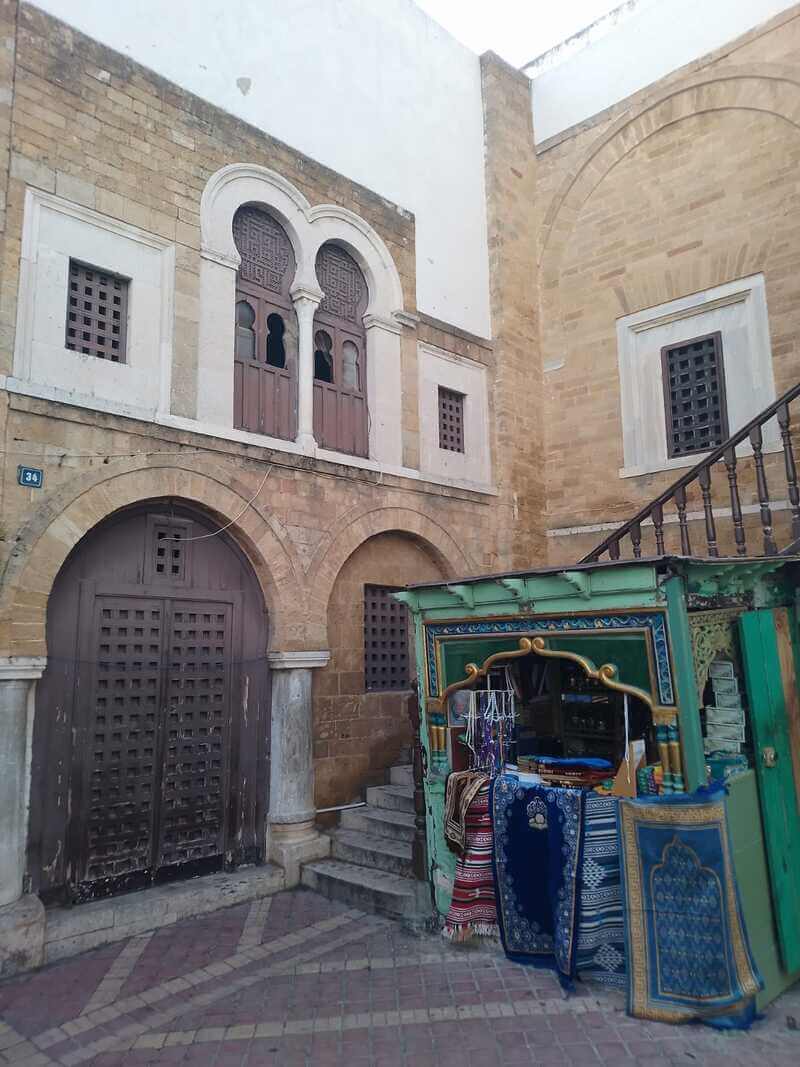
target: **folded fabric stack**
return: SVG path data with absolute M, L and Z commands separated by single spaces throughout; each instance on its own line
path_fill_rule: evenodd
M 528 757 L 526 768 L 538 774 L 545 783 L 570 788 L 592 788 L 607 780 L 613 773 L 612 764 L 606 760 L 592 757 L 578 758 L 567 758 L 548 756 Z

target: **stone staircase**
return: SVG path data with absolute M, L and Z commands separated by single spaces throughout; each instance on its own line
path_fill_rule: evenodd
M 350 904 L 363 910 L 399 919 L 412 926 L 422 926 L 431 915 L 430 887 L 412 877 L 412 844 L 415 832 L 412 766 L 397 766 L 390 769 L 388 784 L 367 788 L 366 806 L 342 811 L 338 827 L 330 833 L 332 843 L 331 858 L 305 863 L 301 873 L 301 884 L 331 899 Z

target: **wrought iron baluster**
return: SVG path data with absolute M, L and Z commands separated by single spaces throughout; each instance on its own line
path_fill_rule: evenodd
M 760 508 L 760 516 L 763 535 L 764 554 L 768 556 L 777 554 L 777 546 L 774 540 L 771 507 L 768 486 L 765 471 L 763 454 L 762 450 L 763 442 L 761 427 L 759 424 L 751 430 L 749 436 L 751 444 L 753 448 L 756 474 L 757 490 Z
M 702 497 L 705 521 L 707 547 L 709 556 L 714 557 L 719 557 L 711 496 L 711 472 L 710 467 L 706 466 L 699 471 L 698 476 Z
M 642 537 L 640 524 L 636 523 L 630 530 L 630 536 L 633 548 L 634 558 L 641 558 L 641 541 Z
M 681 553 L 686 556 L 691 556 L 691 549 L 688 525 L 686 514 L 686 488 L 682 486 L 675 490 L 674 498 L 678 514 L 679 522 L 681 545 Z
M 729 448 L 724 455 L 724 461 L 726 468 L 729 485 L 732 516 L 737 555 L 743 556 L 747 554 L 746 537 L 738 488 L 738 483 L 736 471 L 737 463 L 735 448 Z
M 791 439 L 791 432 L 789 406 L 786 402 L 777 409 L 777 417 L 783 445 L 784 459 L 791 516 L 792 541 L 800 540 L 800 491 L 798 484 L 797 469 Z
M 618 540 L 614 540 L 609 545 L 609 556 L 611 560 L 618 560 L 620 557 L 620 545 Z
M 653 505 L 651 515 L 654 528 L 656 544 L 656 551 L 657 555 L 664 555 L 663 514 L 663 507 L 659 502 Z

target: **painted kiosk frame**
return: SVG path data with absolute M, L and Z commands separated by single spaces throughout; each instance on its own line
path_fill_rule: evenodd
M 493 666 L 528 654 L 571 660 L 600 685 L 635 696 L 649 708 L 663 767 L 672 774 L 672 791 L 693 791 L 708 780 L 700 711 L 710 663 L 719 655 L 734 660 L 745 690 L 753 752 L 750 768 L 729 779 L 728 813 L 735 865 L 749 938 L 766 987 L 758 1000 L 762 1007 L 800 977 L 800 590 L 800 560 L 796 557 L 709 559 L 662 557 L 486 576 L 410 587 L 397 595 L 413 616 L 420 700 L 429 878 L 437 912 L 447 914 L 456 862 L 444 838 L 444 793 L 456 731 L 447 727 L 446 702 L 451 693 L 474 685 Z

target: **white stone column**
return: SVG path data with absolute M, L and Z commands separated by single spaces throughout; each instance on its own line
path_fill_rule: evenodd
M 233 426 L 234 404 L 234 365 L 236 282 L 238 262 L 203 250 L 200 266 L 199 304 L 202 309 L 199 321 L 196 414 L 198 421 L 228 430 Z
M 312 669 L 326 666 L 331 654 L 327 651 L 271 652 L 268 658 L 272 673 L 271 724 L 270 800 L 269 814 L 270 828 L 269 857 L 285 869 L 287 887 L 299 883 L 301 863 L 329 855 L 330 840 L 315 829 L 313 742 Z
M 46 661 L 43 657 L 0 657 L 0 978 L 40 965 L 43 958 L 44 930 L 44 909 L 38 897 L 24 892 L 29 813 L 35 682 L 43 672 Z
M 398 324 L 374 315 L 364 315 L 367 345 L 367 398 L 370 414 L 369 458 L 380 464 L 393 467 L 402 467 L 402 407 L 401 328 Z
M 298 412 L 296 441 L 304 453 L 312 455 L 316 452 L 313 424 L 314 347 L 314 330 L 313 326 L 314 314 L 324 294 L 320 291 L 315 291 L 305 287 L 297 287 L 292 290 L 292 298 L 298 322 Z

